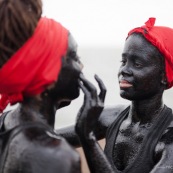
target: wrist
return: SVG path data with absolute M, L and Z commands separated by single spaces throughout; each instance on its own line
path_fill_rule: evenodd
M 86 134 L 80 134 L 79 137 L 81 141 L 85 142 L 89 142 L 93 141 L 93 142 L 97 141 L 95 135 L 93 131 L 90 132 Z

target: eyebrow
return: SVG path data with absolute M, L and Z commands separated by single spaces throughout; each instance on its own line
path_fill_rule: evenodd
M 122 57 L 126 57 L 127 55 L 127 53 L 122 53 L 121 55 Z
M 122 57 L 131 57 L 135 59 L 140 58 L 138 57 L 143 57 L 141 55 L 139 56 L 136 54 L 123 53 L 122 52 Z

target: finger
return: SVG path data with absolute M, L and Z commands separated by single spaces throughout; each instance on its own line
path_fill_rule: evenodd
M 79 82 L 79 86 L 83 92 L 84 94 L 84 98 L 82 107 L 81 111 L 83 112 L 83 110 L 87 108 L 88 109 L 95 100 L 96 99 L 92 99 L 91 94 L 85 86 L 84 86 L 82 82 Z
M 79 82 L 79 86 L 82 90 L 84 94 L 84 105 L 86 103 L 86 99 L 87 100 L 91 97 L 90 94 L 90 93 L 87 89 L 81 82 L 80 80 Z
M 106 88 L 103 82 L 98 76 L 99 75 L 96 75 L 94 76 L 99 86 L 100 90 L 99 97 L 102 102 L 106 101 L 105 100 L 106 92 Z
M 83 83 L 83 84 L 88 90 L 89 91 L 91 92 L 91 96 L 93 99 L 97 99 L 97 90 L 95 86 L 88 80 L 85 78 L 83 74 L 80 74 L 80 79 Z

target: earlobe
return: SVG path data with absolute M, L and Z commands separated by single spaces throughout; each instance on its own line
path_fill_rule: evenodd
M 161 84 L 165 86 L 166 89 L 167 85 L 167 80 L 164 76 L 162 80 L 161 79 Z
M 165 73 L 163 71 L 161 75 L 162 76 L 161 83 L 164 87 L 164 88 L 168 88 L 167 87 L 168 82 L 167 84 L 167 78 Z

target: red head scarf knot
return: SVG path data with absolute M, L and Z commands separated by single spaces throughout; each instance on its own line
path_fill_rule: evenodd
M 155 21 L 157 19 L 153 18 L 148 18 L 150 19 L 146 22 L 145 23 L 146 29 L 147 27 L 149 31 L 154 25 L 155 23 Z
M 165 59 L 165 71 L 167 79 L 168 84 L 167 89 L 172 87 L 173 85 L 173 29 L 168 27 L 162 26 L 154 26 L 155 22 L 155 18 L 149 18 L 149 19 L 145 24 L 144 26 L 132 29 L 133 30 L 129 31 L 128 36 L 129 36 L 134 33 L 139 33 L 143 34 L 143 36 L 161 52 Z M 147 32 L 144 31 L 147 30 Z
M 40 19 L 34 33 L 22 47 L 4 64 L 0 70 L 0 92 L 1 96 L 0 103 L 0 109 L 2 110 L 6 107 L 8 103 L 13 104 L 22 101 L 24 96 L 33 96 L 39 94 L 45 90 L 47 86 L 57 80 L 61 67 L 61 61 L 62 57 L 66 54 L 68 42 L 68 30 L 59 23 L 51 19 L 45 17 Z

